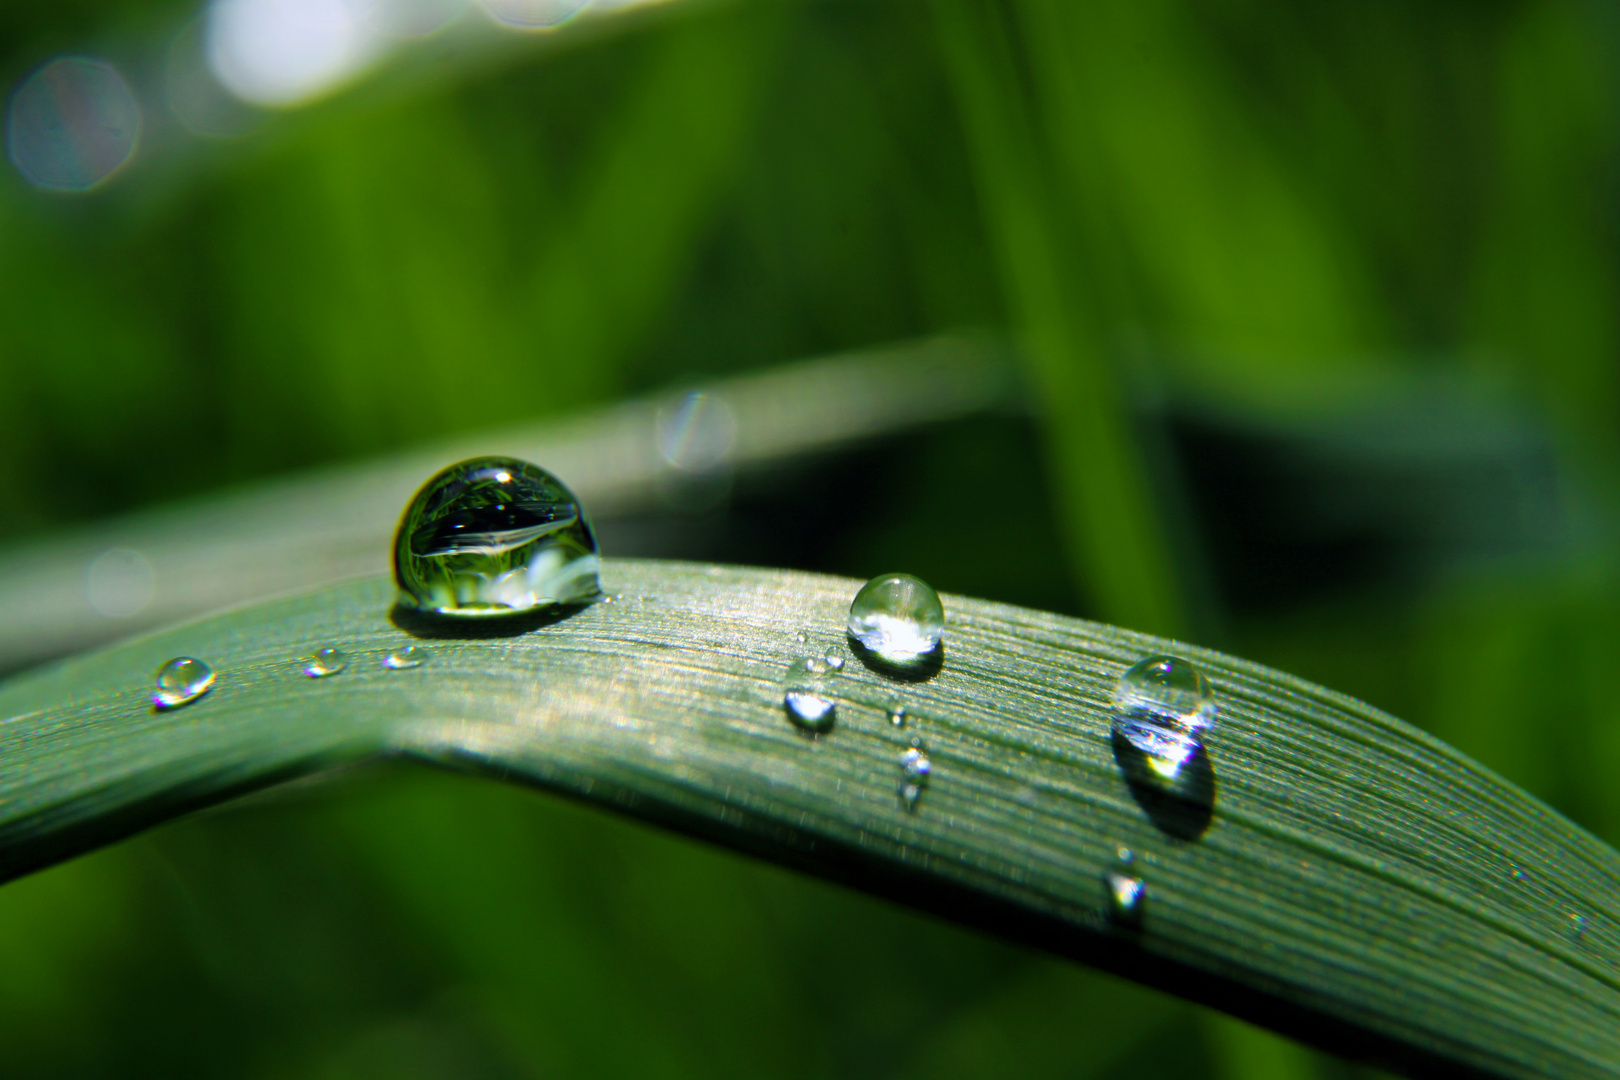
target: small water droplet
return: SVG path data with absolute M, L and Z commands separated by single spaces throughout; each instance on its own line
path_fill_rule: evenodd
M 513 458 L 483 457 L 461 462 L 438 473 L 425 484 L 406 509 L 394 538 L 394 568 L 401 606 L 439 615 L 480 617 L 516 614 L 595 599 L 599 593 L 597 542 L 583 506 L 557 478 L 537 466 Z
M 393 670 L 407 670 L 421 666 L 429 657 L 429 651 L 421 646 L 412 644 L 393 650 L 384 658 L 383 663 L 386 668 Z
M 841 670 L 845 665 L 845 659 L 830 648 L 825 654 L 823 658 L 824 663 L 830 670 L 835 671 Z
M 894 727 L 899 728 L 905 725 L 907 716 L 907 712 L 904 705 L 899 703 L 895 703 L 889 707 L 887 715 L 890 722 Z
M 903 804 L 908 811 L 914 810 L 932 774 L 932 764 L 919 737 L 913 736 L 908 747 L 899 757 L 901 776 L 898 792 Z
M 920 800 L 922 789 L 921 784 L 902 781 L 898 789 L 898 793 L 904 807 L 909 811 L 914 811 Z
M 1135 853 L 1130 849 L 1123 846 L 1117 847 L 1116 858 L 1121 865 L 1129 865 L 1135 861 Z
M 908 574 L 892 573 L 873 578 L 857 594 L 850 607 L 847 623 L 848 632 L 870 655 L 887 664 L 904 668 L 917 667 L 929 660 L 941 646 L 944 624 L 943 607 L 936 591 L 920 579 Z
M 787 689 L 784 694 L 784 705 L 791 720 L 801 728 L 818 734 L 828 732 L 835 722 L 836 706 L 831 700 L 813 690 L 799 689 Z
M 1516 865 L 1512 867 L 1511 875 L 1514 881 L 1524 881 L 1528 879 L 1528 874 L 1524 869 Z
M 794 636 L 795 643 L 804 644 L 807 642 L 807 634 L 803 631 L 799 631 Z
M 1588 918 L 1580 913 L 1571 912 L 1568 917 L 1571 935 L 1577 940 L 1583 939 L 1588 928 Z
M 304 673 L 313 678 L 318 678 L 338 674 L 348 666 L 348 659 L 345 653 L 334 647 L 324 647 L 317 650 L 304 666 Z
M 1146 885 L 1140 877 L 1109 871 L 1104 878 L 1111 920 L 1118 924 L 1137 927 L 1141 921 L 1143 905 L 1146 897 Z
M 1115 690 L 1113 731 L 1146 756 L 1148 767 L 1161 778 L 1173 780 L 1200 747 L 1202 734 L 1214 722 L 1215 708 L 1208 679 L 1185 659 L 1156 654 L 1138 662 L 1121 674 Z
M 208 664 L 201 660 L 189 657 L 177 657 L 166 662 L 155 673 L 156 688 L 153 697 L 154 705 L 160 709 L 169 709 L 185 705 L 197 700 L 211 689 L 215 681 L 215 674 Z

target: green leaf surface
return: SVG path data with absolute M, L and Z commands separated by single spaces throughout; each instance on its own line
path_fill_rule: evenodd
M 391 753 L 561 791 L 936 912 L 1168 989 L 1326 1047 L 1415 1073 L 1611 1077 L 1620 1063 L 1619 856 L 1576 826 L 1433 738 L 1363 704 L 1254 664 L 1094 623 L 950 596 L 945 660 L 933 678 L 901 682 L 852 659 L 829 683 L 839 714 L 832 733 L 812 739 L 787 722 L 780 696 L 785 664 L 808 651 L 847 650 L 842 625 L 857 582 L 803 573 L 610 559 L 603 574 L 610 600 L 540 625 L 504 626 L 477 637 L 439 637 L 390 615 L 391 583 L 372 577 L 207 618 L 10 681 L 0 700 L 0 872 L 11 878 L 206 804 L 302 774 Z M 1197 784 L 1174 797 L 1141 782 L 1109 738 L 1112 680 L 1140 655 L 1169 649 L 1202 665 L 1215 682 L 1221 710 Z M 175 654 L 205 657 L 219 674 L 214 690 L 193 705 L 159 712 L 150 705 L 152 670 Z M 1103 879 L 1127 846 L 1148 892 L 1140 926 L 1109 920 Z M 934 773 L 914 811 L 898 799 L 899 758 L 913 736 L 923 739 Z M 303 659 L 326 644 L 344 648 L 351 662 L 340 675 L 310 679 Z M 382 658 L 414 640 L 433 654 L 421 668 L 389 671 Z M 894 703 L 908 710 L 903 729 L 887 718 Z

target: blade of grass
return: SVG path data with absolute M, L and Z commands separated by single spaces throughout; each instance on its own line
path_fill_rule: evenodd
M 390 583 L 378 577 L 238 610 L 149 636 L 0 686 L 0 860 L 5 876 L 19 875 L 206 803 L 339 763 L 387 752 L 550 788 L 968 922 L 1178 993 L 1324 1047 L 1419 1074 L 1611 1077 L 1620 1056 L 1620 856 L 1555 813 L 1438 741 L 1372 708 L 1294 678 L 1217 653 L 1060 616 L 948 596 L 949 638 L 942 670 L 926 682 L 898 683 L 851 662 L 833 681 L 839 720 L 831 735 L 809 740 L 785 720 L 779 677 L 793 656 L 838 645 L 854 581 L 813 575 L 686 564 L 608 561 L 603 580 L 614 599 L 516 636 L 427 640 L 433 658 L 417 670 L 387 671 L 380 658 L 413 639 L 389 621 Z M 1108 737 L 1111 682 L 1132 659 L 1166 648 L 1195 660 L 1213 676 L 1223 712 L 1209 745 L 1213 799 L 1206 806 L 1158 800 L 1123 777 Z M 202 655 L 220 672 L 214 691 L 184 709 L 154 713 L 147 697 L 152 669 L 174 654 Z M 1102 876 L 1127 846 L 1149 895 L 1139 930 L 1108 919 Z M 913 734 L 924 740 L 935 771 L 914 813 L 896 798 L 900 754 Z M 319 681 L 303 676 L 300 659 L 324 644 L 349 650 L 349 670 Z M 886 712 L 898 700 L 913 719 L 896 730 Z

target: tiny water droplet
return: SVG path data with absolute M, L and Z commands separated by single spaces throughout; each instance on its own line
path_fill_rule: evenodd
M 906 722 L 907 712 L 903 704 L 895 703 L 889 707 L 887 715 L 890 722 L 894 727 L 899 728 L 904 726 Z
M 848 632 L 870 655 L 887 664 L 907 668 L 918 666 L 934 655 L 941 646 L 944 624 L 943 607 L 936 591 L 920 579 L 908 574 L 892 573 L 873 578 L 858 592 L 850 607 L 847 623 Z
M 1569 923 L 1571 935 L 1577 940 L 1584 939 L 1588 926 L 1588 919 L 1583 914 L 1571 912 L 1569 916 Z
M 902 781 L 898 789 L 898 794 L 905 808 L 909 811 L 914 811 L 920 799 L 922 792 L 922 784 L 907 782 Z
M 348 666 L 348 656 L 341 650 L 334 647 L 324 647 L 317 650 L 304 666 L 304 673 L 313 678 L 318 678 L 338 674 Z
M 804 644 L 807 642 L 807 634 L 803 631 L 799 631 L 794 636 L 795 643 Z
M 1145 882 L 1139 877 L 1116 872 L 1109 872 L 1103 876 L 1108 900 L 1110 918 L 1116 923 L 1131 926 L 1139 925 L 1146 894 Z
M 822 695 L 811 690 L 789 689 L 784 692 L 784 705 L 791 720 L 801 728 L 816 733 L 825 733 L 831 729 L 835 721 L 836 707 L 832 701 Z
M 1524 881 L 1528 879 L 1528 874 L 1524 869 L 1516 865 L 1513 865 L 1511 875 L 1514 881 Z
M 835 671 L 841 670 L 845 665 L 845 659 L 830 648 L 824 655 L 823 660 L 825 664 L 830 670 Z
M 177 657 L 166 662 L 155 673 L 156 688 L 153 697 L 154 705 L 160 709 L 171 709 L 191 703 L 206 694 L 212 687 L 215 681 L 215 674 L 208 664 L 201 660 L 189 657 Z
M 1146 756 L 1148 767 L 1162 779 L 1173 780 L 1200 747 L 1202 734 L 1214 722 L 1215 708 L 1208 679 L 1190 663 L 1174 656 L 1154 655 L 1135 663 L 1121 675 L 1115 689 L 1113 731 Z
M 1135 853 L 1130 849 L 1123 846 L 1117 847 L 1116 858 L 1121 865 L 1130 865 L 1135 859 Z
M 932 772 L 932 764 L 919 737 L 913 736 L 908 747 L 899 757 L 901 776 L 898 793 L 907 811 L 914 811 L 923 791 L 927 785 Z
M 471 617 L 511 615 L 595 599 L 599 594 L 597 543 L 583 504 L 554 476 L 537 466 L 513 458 L 483 457 L 460 462 L 433 476 L 414 497 L 401 519 L 394 541 L 394 568 L 401 606 L 439 615 Z
M 413 644 L 393 650 L 384 658 L 383 663 L 386 668 L 393 670 L 407 670 L 421 666 L 429 657 L 429 651 L 421 646 Z

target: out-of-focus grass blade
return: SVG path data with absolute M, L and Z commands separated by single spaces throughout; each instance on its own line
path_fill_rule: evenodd
M 857 582 L 815 575 L 687 564 L 609 561 L 603 575 L 610 600 L 518 635 L 417 640 L 390 621 L 391 584 L 375 577 L 211 617 L 11 681 L 0 694 L 0 866 L 12 877 L 211 801 L 342 762 L 389 752 L 562 791 L 1063 953 L 1327 1047 L 1415 1073 L 1612 1077 L 1620 1058 L 1620 856 L 1546 807 L 1434 739 L 1370 707 L 1272 670 L 1200 649 L 1056 615 L 950 596 L 945 662 L 932 679 L 898 682 L 851 661 L 828 684 L 839 709 L 832 733 L 812 740 L 787 722 L 781 700 L 784 665 L 804 652 L 843 647 L 843 618 Z M 1165 649 L 1190 657 L 1214 678 L 1222 714 L 1208 744 L 1205 795 L 1181 800 L 1127 781 L 1109 737 L 1112 680 L 1136 657 Z M 216 688 L 189 707 L 155 713 L 147 696 L 154 667 L 178 653 L 206 658 L 219 673 Z M 1139 927 L 1110 920 L 1103 883 L 1125 846 L 1148 891 Z M 934 768 L 919 804 L 909 812 L 897 796 L 900 754 L 920 737 Z M 303 658 L 329 644 L 349 652 L 348 669 L 321 680 L 303 674 Z M 414 640 L 432 652 L 423 667 L 390 671 L 382 658 Z M 894 703 L 907 707 L 906 727 L 889 722 Z
M 0 670 L 12 669 L 210 610 L 385 569 L 391 534 L 402 508 L 423 481 L 448 462 L 479 454 L 504 453 L 539 462 L 564 479 L 600 519 L 657 508 L 662 487 L 682 479 L 683 463 L 660 445 L 659 418 L 679 397 L 633 401 L 591 414 L 473 436 L 372 462 L 272 482 L 191 504 L 159 508 L 21 545 L 0 554 L 0 587 L 9 617 L 0 624 Z M 992 338 L 934 340 L 799 363 L 706 386 L 710 402 L 695 433 L 716 456 L 707 468 L 747 469 L 997 407 L 1015 395 L 1007 345 Z M 95 605 L 94 564 L 107 551 L 136 553 L 130 564 L 146 577 L 121 584 L 151 590 L 148 602 L 132 615 L 109 614 Z

